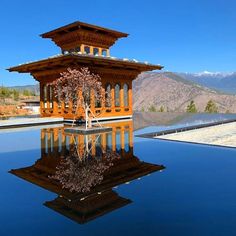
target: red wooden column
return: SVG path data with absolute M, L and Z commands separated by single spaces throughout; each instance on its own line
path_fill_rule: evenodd
M 44 104 L 43 93 L 43 85 L 41 81 L 40 83 L 40 114 L 42 117 L 43 113 Z
M 129 105 L 130 113 L 132 113 L 132 82 L 131 80 L 128 84 L 129 87 L 128 92 L 128 101 Z
M 56 88 L 52 87 L 52 91 L 53 93 L 52 97 L 53 101 L 53 115 L 58 115 L 58 100 L 56 96 L 55 97 L 54 89 Z
M 117 129 L 113 128 L 112 133 L 112 151 L 116 151 L 116 130 Z

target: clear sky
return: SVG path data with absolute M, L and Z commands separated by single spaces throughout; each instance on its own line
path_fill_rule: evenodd
M 0 36 L 1 49 L 0 60 L 0 83 L 7 86 L 17 85 L 34 84 L 35 80 L 26 74 L 11 73 L 5 70 L 6 68 L 26 62 L 42 59 L 60 52 L 59 48 L 48 39 L 41 39 L 38 35 L 77 20 L 121 31 L 131 35 L 127 38 L 121 39 L 111 50 L 112 56 L 123 57 L 165 65 L 165 70 L 182 72 L 219 71 L 229 72 L 235 71 L 236 55 L 236 0 L 230 0 L 108 0 L 25 0 L 1 0 L 0 27 L 1 31 Z

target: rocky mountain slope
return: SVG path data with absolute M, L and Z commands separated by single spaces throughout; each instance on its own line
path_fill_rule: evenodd
M 139 76 L 133 83 L 133 104 L 135 110 L 147 110 L 152 104 L 158 109 L 162 106 L 164 106 L 165 110 L 177 112 L 182 112 L 186 111 L 187 106 L 191 100 L 194 100 L 198 111 L 203 112 L 207 103 L 210 99 L 214 101 L 218 107 L 218 111 L 223 113 L 228 112 L 236 113 L 236 96 L 223 93 L 200 85 L 184 78 L 178 74 L 169 72 L 161 73 L 152 72 L 150 73 L 144 73 Z
M 36 85 L 32 85 L 18 86 L 13 86 L 8 88 L 13 89 L 15 89 L 19 91 L 19 92 L 23 92 L 24 90 L 28 90 L 32 92 L 38 96 L 40 94 L 40 90 L 38 82 Z
M 218 90 L 223 92 L 232 94 L 236 94 L 236 72 L 228 73 L 214 72 L 216 73 L 205 71 L 204 72 L 198 73 L 177 73 L 177 75 L 178 75 L 189 81 L 191 81 L 210 88 Z

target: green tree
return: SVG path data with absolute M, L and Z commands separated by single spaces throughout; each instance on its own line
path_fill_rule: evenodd
M 14 89 L 13 92 L 13 97 L 15 101 L 19 100 L 19 91 L 18 91 Z
M 3 103 L 4 104 L 5 104 L 5 100 L 6 98 L 10 98 L 11 96 L 11 90 L 7 88 L 2 86 L 1 88 L 0 86 L 0 99 Z
M 0 89 L 0 98 L 4 98 L 3 99 L 10 97 L 11 93 L 10 89 L 7 88 L 2 86 Z
M 32 96 L 33 94 L 30 90 L 26 89 L 24 90 L 23 91 L 23 95 L 26 96 Z
M 149 112 L 156 112 L 157 111 L 155 106 L 153 105 L 151 105 L 148 109 Z
M 196 113 L 197 111 L 196 105 L 195 104 L 193 100 L 192 100 L 187 107 L 186 112 L 192 113 Z
M 143 106 L 141 109 L 141 112 L 145 112 L 145 110 Z
M 159 110 L 159 112 L 164 112 L 165 108 L 164 110 L 164 106 L 161 106 Z
M 210 113 L 217 113 L 218 112 L 218 108 L 216 104 L 211 100 L 209 100 L 205 108 L 205 112 Z

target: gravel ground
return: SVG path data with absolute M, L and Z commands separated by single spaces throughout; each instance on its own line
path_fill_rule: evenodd
M 232 147 L 236 147 L 236 122 L 231 123 L 219 125 L 218 125 L 210 127 L 202 128 L 194 130 L 186 131 L 178 133 L 171 134 L 160 136 L 156 136 L 156 138 L 161 139 L 177 141 L 190 142 L 206 144 L 215 145 L 227 146 Z

